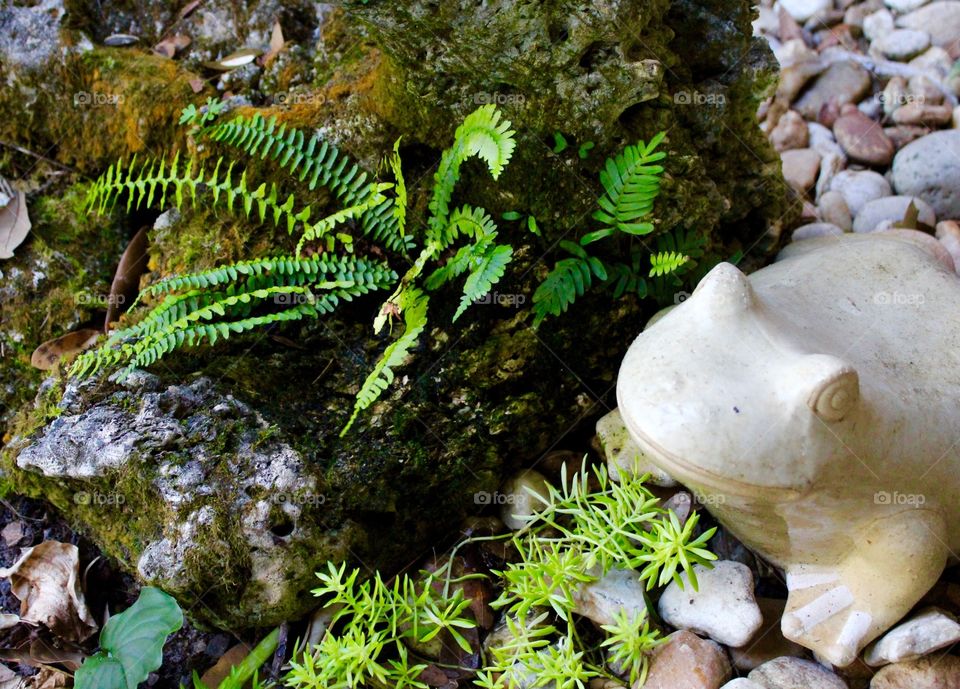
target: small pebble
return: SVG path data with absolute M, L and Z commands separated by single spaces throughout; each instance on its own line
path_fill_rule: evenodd
M 830 189 L 838 191 L 843 195 L 851 214 L 855 217 L 866 203 L 892 194 L 891 186 L 881 174 L 873 171 L 856 171 L 846 170 L 837 174 L 831 182 Z
M 914 101 L 927 105 L 938 105 L 942 103 L 944 99 L 944 95 L 937 83 L 925 74 L 921 73 L 911 77 L 908 82 L 908 92 Z
M 892 115 L 898 108 L 904 105 L 911 100 L 909 95 L 907 82 L 904 78 L 895 76 L 890 79 L 880 95 L 880 99 L 883 105 L 884 112 L 888 115 Z
M 666 642 L 655 650 L 651 656 L 649 672 L 642 689 L 718 689 L 731 677 L 731 666 L 722 648 L 713 641 L 705 640 L 688 631 L 678 631 L 669 635 Z M 638 684 L 631 689 L 641 689 Z
M 893 127 L 885 127 L 884 132 L 893 142 L 895 147 L 898 150 L 910 143 L 930 133 L 929 129 L 925 127 L 909 125 L 898 125 Z
M 575 611 L 599 625 L 615 624 L 615 616 L 618 612 L 625 611 L 632 617 L 646 615 L 646 601 L 644 595 L 645 589 L 639 578 L 639 572 L 629 569 L 620 569 L 614 568 L 597 581 L 580 586 L 574 593 Z
M 835 674 L 817 663 L 802 659 L 790 657 L 782 657 L 770 661 L 756 668 L 749 673 L 748 678 L 766 689 L 848 689 L 846 683 Z
M 809 133 L 807 124 L 799 113 L 791 110 L 783 114 L 770 134 L 769 138 L 775 149 L 779 152 L 791 149 L 799 149 L 807 147 L 809 140 Z
M 931 205 L 937 216 L 944 218 L 960 218 L 960 130 L 952 129 L 932 133 L 908 144 L 897 153 L 892 166 L 892 178 L 898 193 L 918 196 Z
M 794 230 L 791 237 L 791 241 L 795 242 L 818 237 L 829 236 L 839 236 L 844 234 L 844 230 L 834 224 L 827 222 L 816 222 L 803 225 Z
M 868 665 L 879 666 L 891 663 L 913 660 L 960 641 L 960 625 L 952 615 L 936 608 L 928 608 L 891 629 L 865 650 L 864 659 Z
M 870 689 L 960 689 L 960 658 L 948 654 L 936 657 L 927 657 L 912 661 L 888 665 L 880 669 L 871 681 Z
M 834 191 L 827 191 L 820 198 L 818 202 L 819 217 L 825 223 L 829 223 L 836 226 L 844 232 L 848 232 L 852 230 L 852 215 L 844 197 L 840 192 Z
M 869 72 L 857 63 L 850 61 L 833 62 L 816 80 L 810 88 L 795 103 L 795 109 L 809 121 L 816 118 L 824 104 L 832 101 L 839 106 L 860 101 L 869 90 L 872 82 Z
M 845 108 L 841 116 L 834 125 L 833 130 L 837 141 L 851 159 L 865 164 L 881 166 L 888 165 L 893 158 L 895 151 L 892 141 L 884 133 L 880 124 L 865 116 L 855 108 Z
M 955 267 L 960 267 L 960 222 L 953 220 L 937 222 L 935 236 L 947 250 L 954 260 Z
M 810 148 L 788 150 L 781 153 L 783 175 L 788 184 L 795 189 L 798 193 L 803 194 L 813 186 L 816 180 L 821 158 L 820 154 Z
M 951 122 L 953 110 L 949 104 L 939 105 L 926 104 L 922 102 L 910 102 L 897 109 L 893 114 L 893 119 L 897 124 L 908 125 L 942 126 Z
M 876 41 L 886 35 L 894 31 L 895 27 L 893 14 L 887 9 L 881 9 L 865 17 L 862 25 L 864 36 L 871 41 Z
M 930 34 L 933 45 L 946 48 L 957 45 L 960 41 L 960 0 L 937 0 L 898 18 L 897 24 L 901 27 L 926 31 Z
M 885 0 L 886 5 L 895 11 L 899 14 L 904 14 L 914 10 L 926 4 L 929 0 Z
M 765 689 L 763 686 L 758 684 L 747 678 L 737 678 L 724 685 L 721 689 Z
M 518 530 L 524 527 L 528 522 L 522 517 L 528 517 L 544 507 L 544 503 L 533 496 L 527 489 L 531 490 L 545 498 L 548 496 L 548 483 L 546 479 L 541 473 L 534 470 L 523 470 L 516 474 L 503 485 L 501 494 L 496 497 L 502 501 L 500 512 L 501 519 L 510 530 Z
M 805 22 L 810 17 L 831 7 L 831 0 L 780 0 L 780 5 L 792 18 L 798 22 Z
M 891 196 L 871 201 L 864 205 L 854 219 L 853 231 L 860 233 L 877 231 L 883 229 L 880 225 L 886 221 L 893 223 L 903 220 L 910 204 L 914 204 L 918 211 L 918 222 L 934 227 L 936 223 L 936 216 L 929 204 L 916 197 L 902 195 L 900 196 Z
M 922 53 L 930 47 L 930 36 L 927 32 L 913 29 L 898 29 L 877 38 L 871 45 L 871 50 L 878 52 L 891 60 L 900 61 L 906 61 Z
M 749 568 L 741 563 L 729 561 L 717 561 L 711 570 L 696 564 L 694 569 L 698 583 L 698 590 L 694 590 L 688 581 L 686 574 L 681 575 L 683 587 L 672 581 L 661 596 L 658 607 L 662 618 L 671 626 L 704 634 L 718 642 L 730 646 L 740 646 L 748 642 L 761 625 L 763 620 L 753 592 L 753 577 Z

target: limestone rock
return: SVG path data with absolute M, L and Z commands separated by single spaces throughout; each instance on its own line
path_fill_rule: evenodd
M 749 673 L 748 678 L 766 689 L 847 689 L 846 683 L 836 675 L 817 663 L 811 661 L 790 657 L 782 657 L 770 661 L 761 665 Z
M 911 617 L 889 631 L 865 650 L 864 659 L 868 665 L 877 666 L 916 659 L 927 654 L 960 641 L 960 626 L 954 616 L 935 608 L 930 608 Z
M 631 689 L 718 689 L 730 676 L 731 670 L 729 662 L 722 648 L 714 642 L 702 639 L 688 631 L 678 631 L 668 636 L 667 641 L 653 652 L 646 682 L 642 686 L 634 685 Z
M 931 133 L 907 145 L 898 152 L 893 163 L 893 184 L 899 194 L 916 196 L 930 204 L 937 216 L 946 219 L 960 217 L 960 150 L 960 130 L 953 129 Z

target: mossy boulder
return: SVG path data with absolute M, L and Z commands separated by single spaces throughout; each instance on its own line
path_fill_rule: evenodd
M 500 239 L 514 245 L 514 261 L 489 304 L 477 304 L 454 326 L 457 290 L 439 291 L 431 299 L 431 324 L 388 392 L 340 439 L 357 390 L 392 336 L 373 336 L 370 324 L 386 294 L 358 299 L 321 322 L 297 324 L 169 356 L 124 388 L 102 378 L 80 386 L 54 377 L 21 413 L 2 460 L 7 480 L 21 493 L 46 497 L 110 554 L 149 581 L 176 593 L 198 618 L 233 628 L 273 624 L 309 610 L 312 573 L 329 557 L 392 570 L 456 536 L 460 517 L 479 509 L 475 494 L 492 490 L 515 466 L 534 463 L 559 443 L 589 435 L 593 420 L 609 410 L 620 357 L 656 304 L 594 292 L 535 332 L 529 309 L 533 292 L 557 257 L 556 243 L 586 228 L 600 189 L 595 178 L 606 156 L 639 139 L 667 130 L 668 170 L 656 211 L 658 233 L 687 228 L 702 235 L 711 261 L 741 250 L 760 263 L 777 244 L 778 220 L 790 212 L 775 155 L 756 126 L 755 108 L 773 79 L 773 58 L 750 39 L 750 4 L 744 0 L 575 3 L 492 2 L 488 4 L 372 1 L 346 4 L 321 31 L 326 50 L 302 42 L 315 74 L 312 90 L 278 74 L 274 88 L 295 87 L 293 92 L 265 94 L 237 112 L 262 114 L 322 134 L 372 170 L 398 136 L 412 197 L 411 227 L 423 219 L 433 167 L 461 118 L 487 99 L 499 104 L 519 134 L 515 157 L 497 183 L 473 160 L 466 165 L 456 199 L 484 206 L 497 218 L 507 209 L 537 216 L 543 235 L 534 237 L 521 223 L 501 223 Z M 57 58 L 80 66 L 80 72 L 54 73 L 52 93 L 67 94 L 78 85 L 132 95 L 97 117 L 66 109 L 63 123 L 31 122 L 4 96 L 0 101 L 11 139 L 39 146 L 83 121 L 88 141 L 64 143 L 49 155 L 85 170 L 101 170 L 117 156 L 187 149 L 205 158 L 231 152 L 190 141 L 176 124 L 180 107 L 192 100 L 191 73 L 174 62 L 137 51 L 96 48 Z M 164 216 L 150 233 L 150 280 L 290 248 L 296 240 L 273 227 L 200 208 Z M 328 199 L 287 178 L 275 165 L 258 160 L 247 166 L 250 181 L 275 181 L 321 212 Z M 609 260 L 622 260 L 630 249 L 627 241 L 596 249 Z M 145 216 L 117 214 L 108 220 L 134 230 Z M 550 151 L 557 131 L 573 145 L 558 154 Z M 51 113 L 57 98 L 44 96 L 39 113 Z M 387 256 L 399 273 L 408 265 L 402 256 Z

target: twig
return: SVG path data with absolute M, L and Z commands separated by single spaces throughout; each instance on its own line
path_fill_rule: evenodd
M 76 169 L 59 162 L 44 155 L 35 152 L 12 143 L 0 140 L 0 145 L 14 150 L 23 154 L 28 155 L 58 167 L 66 171 L 77 174 L 80 174 Z

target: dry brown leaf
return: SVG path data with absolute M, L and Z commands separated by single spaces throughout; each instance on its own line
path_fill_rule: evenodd
M 178 20 L 184 19 L 188 16 L 200 6 L 202 0 L 192 0 L 183 7 L 178 14 Z
M 87 349 L 95 343 L 100 334 L 98 329 L 87 328 L 72 332 L 43 343 L 34 350 L 31 357 L 31 365 L 35 368 L 46 371 L 51 370 L 62 357 L 76 354 Z
M 268 51 L 264 55 L 262 60 L 264 64 L 268 63 L 282 51 L 285 45 L 282 29 L 278 20 L 276 20 L 272 29 L 271 37 Z
M 24 534 L 23 525 L 22 521 L 14 521 L 5 525 L 3 529 L 0 531 L 0 535 L 8 546 L 14 546 L 22 539 Z
M 104 332 L 109 332 L 111 323 L 115 322 L 121 314 L 125 312 L 133 302 L 138 294 L 140 278 L 147 269 L 148 255 L 148 226 L 143 226 L 130 241 L 121 257 L 112 282 L 108 299 L 108 304 L 104 327 Z
M 208 669 L 203 675 L 201 679 L 204 685 L 208 687 L 218 687 L 223 680 L 229 675 L 233 667 L 237 665 L 243 661 L 249 653 L 251 649 L 247 644 L 239 643 L 227 650 L 220 658 L 215 665 Z
M 165 57 L 172 59 L 180 52 L 186 49 L 192 42 L 191 38 L 185 34 L 176 34 L 165 38 L 156 44 L 153 49 L 157 53 Z
M 23 191 L 12 189 L 4 179 L 0 176 L 0 190 L 11 199 L 0 210 L 0 259 L 8 259 L 14 256 L 14 251 L 26 238 L 31 228 L 25 195 Z
M 0 568 L 0 577 L 9 578 L 12 592 L 21 602 L 20 616 L 25 621 L 44 625 L 60 638 L 74 642 L 84 641 L 97 631 L 98 627 L 87 606 L 79 582 L 79 554 L 76 546 L 55 541 L 46 541 L 37 546 L 23 550 L 20 558 L 9 568 Z
M 42 667 L 37 674 L 27 679 L 26 683 L 22 685 L 25 689 L 60 689 L 73 686 L 71 678 L 65 674 L 49 667 Z

